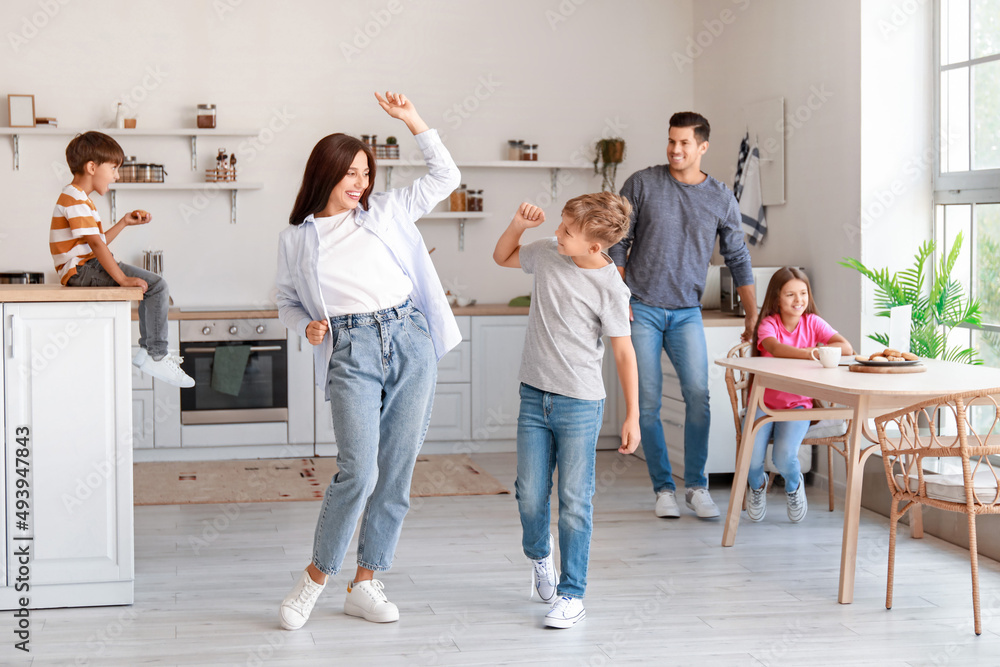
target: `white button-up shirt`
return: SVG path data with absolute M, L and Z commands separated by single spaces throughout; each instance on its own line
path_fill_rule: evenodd
M 414 136 L 418 146 L 422 150 L 429 173 L 417 179 L 409 187 L 370 194 L 368 211 L 357 208 L 354 223 L 372 232 L 386 245 L 413 283 L 414 289 L 410 297 L 426 318 L 438 360 L 461 341 L 461 334 L 427 249 L 415 223 L 459 186 L 460 172 L 435 130 L 431 129 Z M 312 214 L 302 224 L 289 226 L 280 233 L 277 272 L 277 304 L 281 323 L 304 337 L 308 322 L 327 319 L 327 311 L 322 295 L 319 278 L 319 238 Z M 331 336 L 327 335 L 314 350 L 317 386 L 325 386 L 330 357 L 332 353 Z

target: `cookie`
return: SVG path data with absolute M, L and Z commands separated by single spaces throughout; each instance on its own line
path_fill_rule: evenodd
M 901 356 L 902 353 L 898 350 L 896 350 L 891 348 L 887 348 L 882 352 L 882 356 L 889 357 Z
M 887 356 L 888 361 L 893 362 L 900 362 L 907 361 L 901 356 Z
M 918 356 L 910 352 L 902 352 L 901 355 L 904 360 L 909 361 L 914 361 L 918 360 Z
M 867 357 L 863 355 L 855 355 L 854 359 L 857 361 L 862 362 L 866 362 L 870 360 L 869 357 Z
M 145 219 L 149 215 L 147 211 L 139 209 L 137 209 L 133 211 L 132 210 L 131 215 L 139 219 Z
M 882 355 L 873 355 L 870 359 L 870 361 L 881 362 L 886 362 L 890 360 L 886 357 Z

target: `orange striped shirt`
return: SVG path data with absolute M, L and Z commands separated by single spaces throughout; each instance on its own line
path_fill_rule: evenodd
M 77 272 L 77 267 L 96 256 L 84 237 L 98 233 L 103 241 L 105 238 L 99 214 L 95 206 L 86 193 L 71 184 L 66 186 L 61 193 L 53 212 L 50 230 L 50 249 L 57 272 L 63 285 Z

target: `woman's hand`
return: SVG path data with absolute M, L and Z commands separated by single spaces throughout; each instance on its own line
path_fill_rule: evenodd
M 403 121 L 414 136 L 430 129 L 418 114 L 413 103 L 402 94 L 386 91 L 385 98 L 376 92 L 375 95 L 380 106 L 392 117 Z
M 306 328 L 306 337 L 310 344 L 317 346 L 321 344 L 329 328 L 329 323 L 325 320 L 320 320 L 316 321 L 311 321 Z

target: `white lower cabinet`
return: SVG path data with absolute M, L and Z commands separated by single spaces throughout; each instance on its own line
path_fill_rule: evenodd
M 735 471 L 736 436 L 731 404 L 725 382 L 725 370 L 714 363 L 716 359 L 725 358 L 729 350 L 739 343 L 743 327 L 739 326 L 705 327 L 708 362 L 711 422 L 706 473 L 731 473 Z M 685 405 L 679 379 L 667 356 L 664 352 L 662 356 L 663 381 L 661 418 L 665 440 L 673 474 L 677 477 L 684 478 L 684 443 Z M 812 447 L 801 447 L 799 457 L 805 471 L 811 466 Z
M 125 302 L 74 302 L 3 304 L 3 429 L 5 450 L 3 575 L 0 581 L 0 609 L 19 608 L 21 597 L 29 598 L 29 608 L 130 604 L 133 600 L 132 416 L 129 347 L 129 304 Z M 27 577 L 16 554 L 26 546 L 32 552 Z M 24 582 L 30 589 L 16 590 Z

